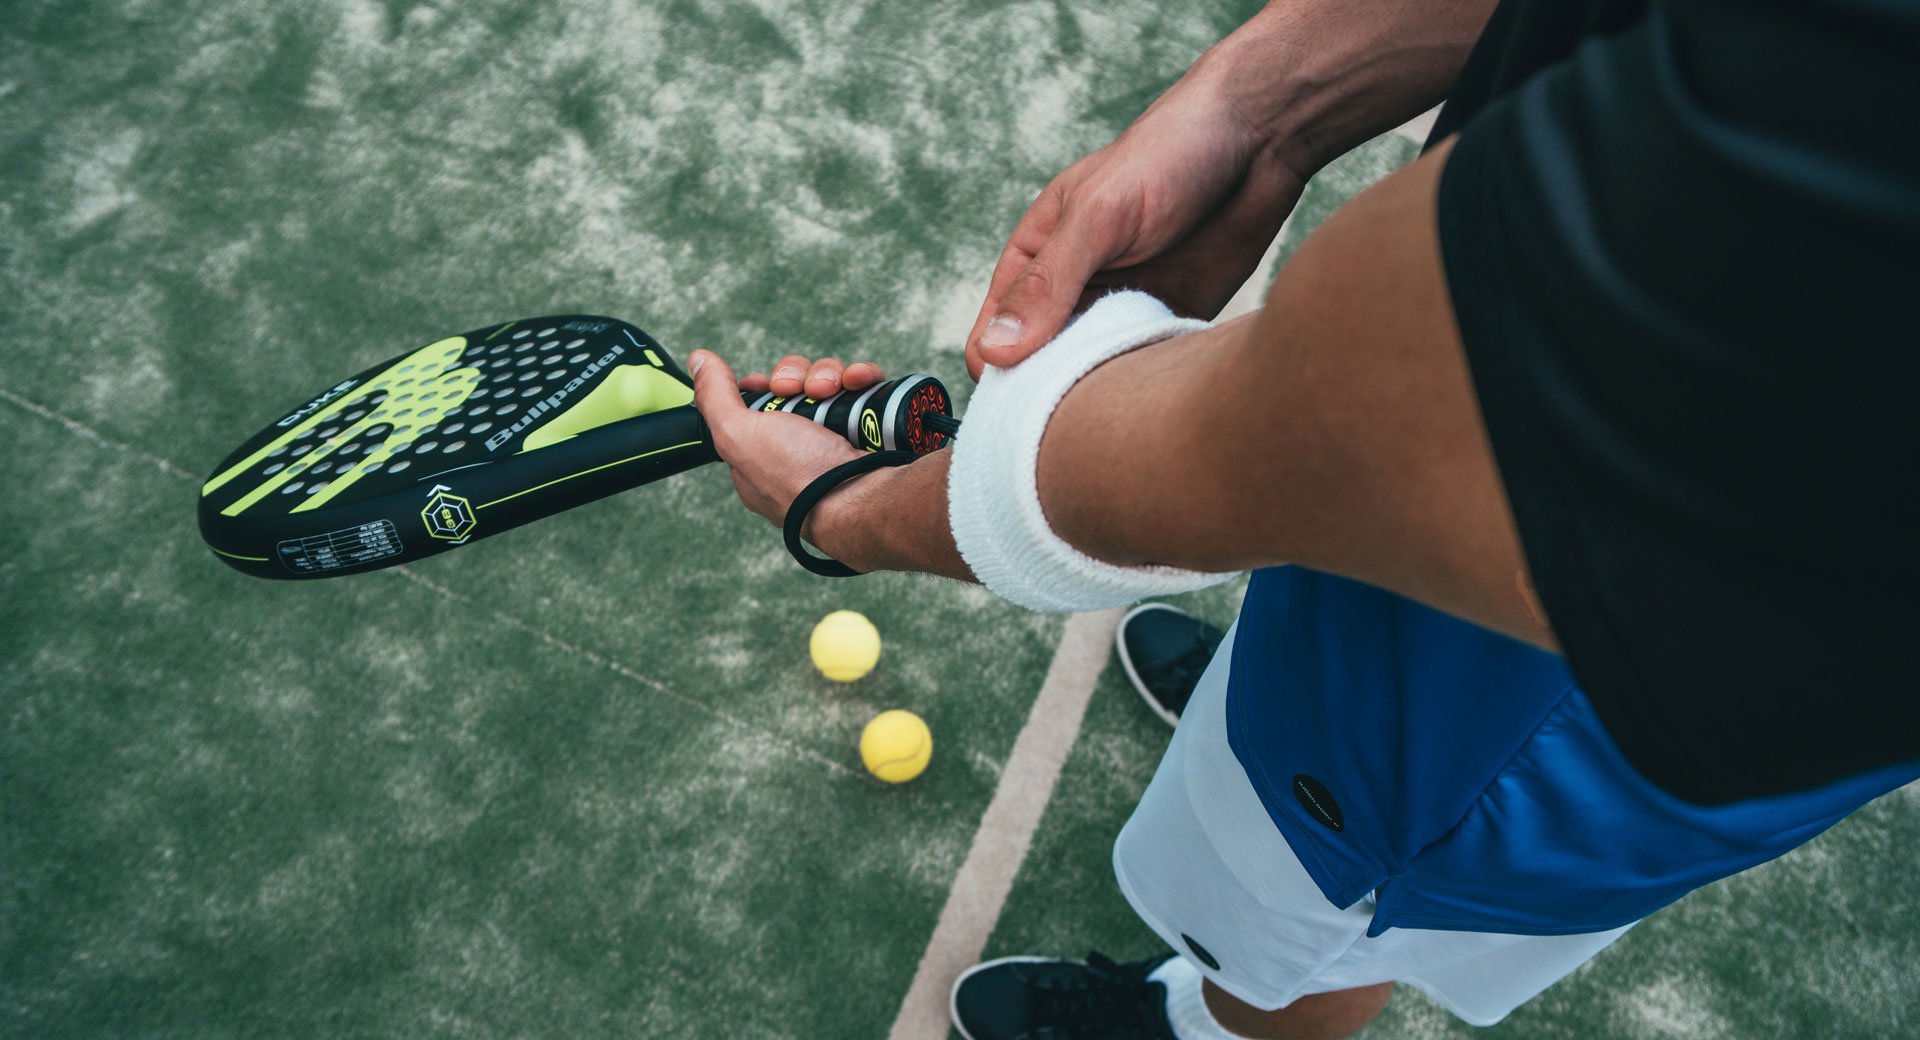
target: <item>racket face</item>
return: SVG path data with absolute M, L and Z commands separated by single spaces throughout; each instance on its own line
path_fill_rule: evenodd
M 316 578 L 363 571 L 418 559 L 715 459 L 693 408 L 691 382 L 659 344 L 633 325 L 603 316 L 563 315 L 504 323 L 442 338 L 330 385 L 274 419 L 221 462 L 203 486 L 198 515 L 203 536 L 222 560 L 248 573 L 276 578 Z

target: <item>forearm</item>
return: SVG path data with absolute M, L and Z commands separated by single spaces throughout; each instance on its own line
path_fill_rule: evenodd
M 1542 646 L 1553 639 L 1533 600 L 1517 535 L 1479 415 L 1447 292 L 1434 218 L 1435 192 L 1448 149 L 1442 148 L 1363 194 L 1327 221 L 1277 277 L 1265 309 L 1245 319 L 1129 352 L 1095 368 L 1065 395 L 1047 423 L 1036 465 L 1041 508 L 1054 533 L 1089 556 L 1117 565 L 1159 564 L 1199 571 L 1221 571 L 1291 562 L 1364 580 Z M 966 578 L 947 518 L 946 461 L 942 453 L 906 467 L 874 474 L 824 502 L 818 545 L 860 567 L 927 571 Z
M 1261 535 L 1245 485 L 1291 479 L 1285 470 L 1297 461 L 1267 449 L 1284 436 L 1276 428 L 1290 419 L 1257 402 L 1272 400 L 1274 375 L 1255 355 L 1256 313 L 1206 330 L 1143 347 L 1100 365 L 1076 383 L 1053 412 L 1041 442 L 1036 474 L 1043 510 L 1053 530 L 1072 545 L 1097 559 L 1128 566 L 1157 564 L 1208 572 L 1233 571 L 1287 561 L 1293 547 Z M 1301 512 L 1315 505 L 1291 495 Z
M 1096 368 L 1072 388 L 1048 422 L 1039 457 L 1038 475 L 1044 510 L 1052 525 L 1069 543 L 1095 557 L 1113 562 L 1140 563 L 1218 559 L 1226 571 L 1278 560 L 1263 547 L 1249 543 L 1250 530 L 1233 522 L 1233 503 L 1222 498 L 1219 485 L 1170 479 L 1187 448 L 1175 445 L 1196 427 L 1196 406 L 1232 374 L 1233 352 L 1244 346 L 1253 323 L 1245 319 L 1132 351 Z M 806 540 L 858 570 L 901 570 L 975 581 L 955 542 L 949 514 L 948 480 L 951 451 L 942 449 L 903 467 L 880 469 L 847 484 L 819 503 L 802 534 Z M 1252 425 L 1236 432 L 1244 442 L 1260 436 Z
M 1236 386 L 1270 397 L 1271 376 L 1257 374 L 1257 314 L 1138 349 L 1101 364 L 1073 386 L 1047 421 L 1037 461 L 1039 493 L 1048 523 L 1065 541 L 1096 559 L 1125 565 L 1162 564 L 1204 571 L 1231 571 L 1286 561 L 1292 544 L 1285 535 L 1324 503 L 1273 484 L 1294 479 L 1287 471 L 1315 463 L 1294 453 L 1262 451 L 1260 445 L 1299 439 L 1278 429 L 1290 416 L 1237 399 Z M 859 570 L 902 570 L 975 580 L 955 544 L 949 512 L 948 481 L 951 452 L 943 449 L 904 467 L 881 469 L 858 479 L 820 502 L 803 533 L 808 541 Z M 1268 494 L 1290 498 L 1292 523 L 1280 525 L 1279 540 L 1249 516 Z M 1250 482 L 1270 485 L 1260 496 L 1245 493 Z
M 1260 129 L 1288 166 L 1307 175 L 1339 155 L 1425 111 L 1445 97 L 1495 6 L 1495 0 L 1274 0 L 1243 26 L 1205 54 L 1187 75 L 1236 110 L 1246 122 Z
M 851 482 L 819 502 L 803 531 L 804 538 L 833 557 L 860 571 L 893 570 L 927 573 L 971 582 L 975 580 L 955 544 L 948 516 L 947 479 L 951 451 L 942 449 L 905 466 L 878 470 Z
M 1042 503 L 1054 531 L 1083 551 L 1117 565 L 1156 563 L 1207 571 L 1291 562 L 1363 580 L 1538 645 L 1555 645 L 1533 593 L 1503 484 L 1482 424 L 1442 265 L 1435 213 L 1438 182 L 1451 147 L 1443 146 L 1354 199 L 1325 223 L 1277 276 L 1264 309 L 1248 319 L 1123 357 L 1093 371 L 1060 402 L 1042 445 L 1038 472 Z

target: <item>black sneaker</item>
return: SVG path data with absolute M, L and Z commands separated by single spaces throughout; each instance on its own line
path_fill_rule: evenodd
M 1226 633 L 1176 608 L 1160 603 L 1145 603 L 1125 614 L 1116 633 L 1116 651 L 1130 679 L 1150 707 L 1170 725 L 1176 725 L 1199 679 Z
M 952 990 L 949 1013 L 958 1032 L 969 1040 L 1175 1040 L 1166 1012 L 1166 987 L 1146 977 L 1173 955 L 1121 965 L 1096 952 L 1084 963 L 1046 958 L 1012 957 L 979 964 L 961 976 Z

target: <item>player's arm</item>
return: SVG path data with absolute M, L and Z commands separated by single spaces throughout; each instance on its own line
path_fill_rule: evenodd
M 1453 83 L 1496 6 L 1495 0 L 1433 0 L 1417 4 L 1398 0 L 1271 0 L 1260 12 L 1196 62 L 1192 75 L 1213 81 L 1219 98 L 1256 127 L 1297 168 L 1309 171 L 1440 103 Z
M 1125 354 L 1094 369 L 1065 396 L 1047 425 L 1037 466 L 1042 509 L 1058 536 L 1097 558 L 1121 565 L 1155 563 L 1212 571 L 1294 562 L 1368 581 L 1534 643 L 1551 647 L 1553 638 L 1531 597 L 1522 552 L 1479 415 L 1445 283 L 1436 229 L 1436 189 L 1448 149 L 1441 147 L 1352 200 L 1315 233 L 1277 276 L 1264 310 L 1241 320 Z M 814 544 L 862 569 L 902 569 L 968 577 L 948 526 L 945 451 L 909 466 L 864 477 L 822 501 L 811 526 Z
M 1074 311 L 1107 288 L 1122 286 L 1151 292 L 1180 314 L 1214 316 L 1254 269 L 1311 176 L 1329 161 L 1436 104 L 1453 82 L 1494 7 L 1493 0 L 1275 0 L 1209 51 L 1114 142 L 1081 159 L 1048 183 L 1015 227 L 996 265 L 968 342 L 968 369 L 977 379 L 984 363 L 1010 367 L 1053 339 Z

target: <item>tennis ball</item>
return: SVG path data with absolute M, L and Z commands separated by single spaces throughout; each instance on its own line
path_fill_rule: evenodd
M 810 640 L 811 660 L 826 678 L 840 682 L 852 682 L 866 675 L 876 664 L 881 651 L 881 640 L 877 629 L 865 616 L 850 610 L 837 610 L 825 616 L 813 629 Z
M 926 723 L 916 715 L 906 710 L 889 710 L 873 718 L 864 729 L 860 742 L 860 751 L 863 762 L 873 775 L 889 783 L 902 783 L 919 776 L 929 763 L 933 747 L 932 736 Z

